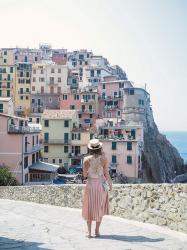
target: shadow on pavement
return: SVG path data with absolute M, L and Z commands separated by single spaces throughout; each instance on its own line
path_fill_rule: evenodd
M 115 235 L 102 235 L 98 238 L 101 239 L 106 239 L 117 240 L 121 241 L 136 242 L 156 242 L 163 241 L 166 239 L 162 238 L 150 238 L 143 236 L 131 236 Z
M 23 250 L 50 250 L 52 249 L 40 247 L 38 247 L 44 243 L 36 242 L 32 242 L 21 240 L 14 239 L 0 236 L 0 249 L 3 250 L 12 250 L 10 249 L 19 250 L 25 249 Z

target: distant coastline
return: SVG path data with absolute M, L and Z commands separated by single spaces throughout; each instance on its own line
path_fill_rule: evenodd
M 187 163 L 187 131 L 161 131 L 161 133 L 165 135 L 167 139 L 171 142 L 172 145 L 176 147 L 180 154 L 183 159 L 184 159 L 185 163 Z

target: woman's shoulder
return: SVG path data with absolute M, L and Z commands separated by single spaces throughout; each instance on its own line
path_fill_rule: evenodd
M 92 155 L 90 155 L 85 157 L 84 158 L 84 163 L 87 162 L 88 162 L 92 159 Z

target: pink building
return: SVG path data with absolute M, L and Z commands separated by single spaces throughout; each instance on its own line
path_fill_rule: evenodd
M 132 86 L 131 82 L 130 82 L 126 80 L 117 80 L 115 76 L 108 76 L 110 77 L 105 77 L 103 82 L 98 83 L 99 103 L 99 113 L 100 117 L 104 117 L 113 118 L 118 117 L 120 118 L 122 114 L 123 105 L 124 87 L 127 86 L 131 87 Z
M 80 127 L 85 128 L 93 127 L 95 123 L 99 113 L 98 100 L 98 93 L 97 88 L 88 87 L 83 89 L 78 90 L 74 89 L 69 93 L 61 95 L 60 108 L 65 110 L 70 109 L 74 109 L 78 111 L 79 117 Z
M 141 177 L 141 172 L 142 168 L 141 163 L 141 159 L 143 143 L 143 123 L 128 123 L 122 120 L 118 120 L 117 118 L 109 119 L 107 121 L 106 117 L 105 119 L 97 119 L 96 125 L 98 130 L 98 134 L 94 136 L 99 139 L 103 144 L 103 149 L 105 153 L 106 157 L 108 161 L 110 170 L 114 173 L 121 173 L 122 175 L 127 177 L 128 181 L 133 181 L 136 179 Z
M 40 131 L 38 127 L 29 127 L 27 119 L 22 118 L 8 115 L 4 114 L 0 114 L 0 166 L 7 166 L 16 178 L 20 184 L 25 184 L 42 178 L 41 173 L 52 173 L 46 170 L 45 165 L 41 170 L 41 165 L 39 161 L 39 152 L 41 148 L 39 135 Z M 38 176 L 39 174 L 39 178 L 35 178 L 37 173 Z

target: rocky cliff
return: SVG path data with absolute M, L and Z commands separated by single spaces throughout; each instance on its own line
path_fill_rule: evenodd
M 164 135 L 159 132 L 154 120 L 151 107 L 147 107 L 147 110 L 145 115 L 144 124 L 144 151 L 142 159 L 143 163 L 144 180 L 148 182 L 171 182 L 174 177 L 183 173 L 184 162 L 176 148 L 168 141 Z

